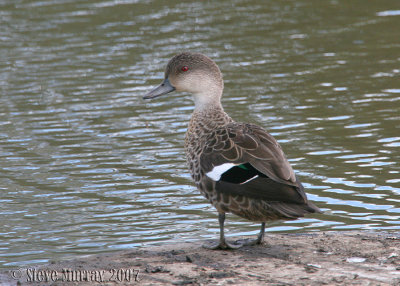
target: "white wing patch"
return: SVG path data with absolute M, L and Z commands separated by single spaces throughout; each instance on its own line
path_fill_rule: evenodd
M 251 178 L 239 184 L 241 184 L 241 185 L 246 183 L 259 177 L 259 175 L 256 175 Z
M 219 181 L 221 177 L 221 175 L 227 171 L 228 170 L 237 165 L 238 164 L 228 163 L 224 163 L 224 164 L 217 166 L 216 166 L 209 172 L 205 174 L 210 178 L 215 181 Z

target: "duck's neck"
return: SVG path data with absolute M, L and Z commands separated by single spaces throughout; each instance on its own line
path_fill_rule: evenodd
M 233 121 L 225 112 L 219 100 L 218 103 L 201 105 L 202 106 L 198 106 L 197 103 L 190 122 L 188 130 L 200 129 L 201 130 L 210 131 L 216 128 L 224 126 L 229 123 Z
M 193 96 L 195 104 L 195 111 L 206 111 L 210 109 L 215 107 L 215 108 L 223 110 L 221 103 L 222 91 L 216 88 L 214 90 L 212 87 L 210 91 L 210 89 L 203 93 L 203 92 L 194 93 Z
M 192 92 L 195 104 L 195 108 L 189 126 L 189 130 L 199 129 L 203 129 L 204 131 L 209 130 L 223 126 L 233 121 L 225 112 L 223 108 L 221 103 L 221 99 L 223 91 L 223 81 L 217 83 L 214 81 L 210 81 L 205 79 L 201 81 L 201 85 L 196 92 Z

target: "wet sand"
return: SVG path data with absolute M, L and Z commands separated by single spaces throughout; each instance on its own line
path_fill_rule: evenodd
M 81 257 L 74 260 L 59 262 L 22 269 L 18 272 L 3 271 L 0 275 L 1 285 L 400 285 L 400 232 L 322 232 L 320 233 L 288 234 L 267 234 L 263 245 L 246 247 L 232 251 L 213 251 L 202 248 L 202 242 L 181 243 L 162 246 L 153 246 L 114 253 Z

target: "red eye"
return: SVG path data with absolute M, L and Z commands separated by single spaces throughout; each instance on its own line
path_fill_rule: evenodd
M 181 71 L 185 72 L 189 70 L 190 69 L 186 66 L 183 66 L 181 69 Z

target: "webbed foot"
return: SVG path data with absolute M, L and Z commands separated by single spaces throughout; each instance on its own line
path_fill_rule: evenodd
M 236 242 L 232 243 L 230 243 L 226 241 L 220 241 L 218 242 L 213 242 L 206 244 L 203 245 L 204 248 L 214 250 L 230 250 L 237 249 L 243 246 L 242 244 L 237 244 Z
M 258 238 L 256 239 L 252 239 L 246 238 L 248 239 L 240 239 L 236 241 L 235 240 L 235 245 L 248 246 L 258 245 L 262 244 L 263 240 Z

